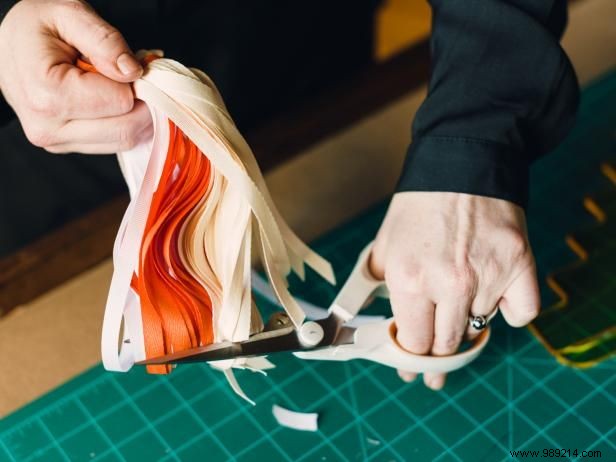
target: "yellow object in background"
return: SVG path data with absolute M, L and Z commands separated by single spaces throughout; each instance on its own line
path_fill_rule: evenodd
M 424 39 L 429 35 L 431 28 L 431 10 L 427 0 L 385 0 L 379 8 L 375 18 L 375 37 L 374 56 L 376 61 L 383 61 L 388 59 L 412 45 Z

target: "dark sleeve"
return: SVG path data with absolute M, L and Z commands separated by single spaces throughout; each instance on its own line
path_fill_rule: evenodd
M 554 148 L 572 128 L 579 99 L 579 86 L 570 62 L 559 43 L 567 21 L 567 0 L 430 0 L 433 12 L 433 30 L 431 39 L 432 71 L 427 98 L 417 112 L 412 129 L 413 136 L 397 191 L 436 191 L 459 192 L 505 199 L 525 207 L 528 199 L 529 166 L 532 160 Z

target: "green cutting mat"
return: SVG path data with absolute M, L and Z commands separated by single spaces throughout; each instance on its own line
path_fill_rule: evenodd
M 237 374 L 246 392 L 259 402 L 254 408 L 234 395 L 220 373 L 202 365 L 184 365 L 167 377 L 145 375 L 139 367 L 127 374 L 107 373 L 98 365 L 0 422 L 0 461 L 222 461 L 226 460 L 257 461 L 446 461 L 511 460 L 508 450 L 557 448 L 602 451 L 597 460 L 616 461 L 616 361 L 608 361 L 584 372 L 559 365 L 525 329 L 511 330 L 499 320 L 495 321 L 493 337 L 484 354 L 468 368 L 451 374 L 443 391 L 434 393 L 419 383 L 403 384 L 392 370 L 368 362 L 334 363 L 301 361 L 285 353 L 270 357 L 279 366 L 266 376 L 244 371 Z M 547 272 L 576 258 L 562 240 L 566 232 L 592 221 L 581 206 L 582 194 L 596 190 L 600 180 L 598 164 L 615 153 L 616 105 L 616 72 L 585 90 L 579 123 L 567 141 L 554 153 L 534 166 L 530 230 L 542 281 Z M 381 206 L 319 240 L 314 246 L 332 260 L 340 281 L 345 278 L 357 253 L 374 234 L 385 209 Z M 277 425 L 270 411 L 274 403 L 296 410 L 320 412 L 318 433 L 292 431 Z M 298 295 L 326 306 L 336 291 L 311 275 L 307 284 L 292 283 Z M 550 304 L 555 296 L 544 288 L 544 304 Z
M 560 298 L 556 305 L 544 309 L 533 325 L 552 353 L 564 364 L 585 368 L 616 353 L 616 285 L 609 282 L 616 279 L 616 178 L 608 179 L 612 171 L 616 176 L 616 162 L 609 166 L 606 161 L 602 166 L 605 173 L 605 189 L 587 197 L 595 205 L 590 209 L 602 212 L 606 218 L 601 220 L 595 218 L 597 223 L 568 234 L 570 248 L 577 249 L 580 259 L 554 272 L 551 276 L 551 281 Z

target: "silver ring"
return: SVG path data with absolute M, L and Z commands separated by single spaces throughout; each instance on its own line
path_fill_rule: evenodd
M 484 316 L 469 316 L 469 326 L 478 331 L 482 331 L 483 330 L 487 327 L 488 323 L 488 319 Z

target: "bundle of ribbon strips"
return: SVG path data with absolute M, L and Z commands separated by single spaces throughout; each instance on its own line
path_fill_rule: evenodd
M 202 71 L 188 68 L 175 61 L 162 58 L 162 53 L 151 51 L 137 54 L 146 65 L 144 75 L 134 83 L 135 97 L 147 103 L 153 119 L 154 133 L 152 141 L 117 155 L 132 198 L 118 231 L 113 251 L 114 270 L 104 317 L 102 337 L 102 358 L 106 370 L 126 371 L 137 361 L 223 341 L 241 341 L 264 328 L 251 294 L 251 256 L 254 246 L 260 254 L 263 267 L 277 298 L 295 325 L 300 326 L 306 316 L 289 292 L 286 277 L 292 270 L 303 279 L 305 263 L 331 283 L 335 283 L 331 265 L 311 250 L 293 233 L 275 207 L 251 150 L 236 128 L 213 82 Z M 264 357 L 212 362 L 223 371 L 235 391 L 245 397 L 231 371 L 233 367 L 261 370 L 274 366 Z M 169 373 L 169 366 L 148 366 L 149 373 Z M 84 70 L 96 70 L 85 63 L 79 63 Z

